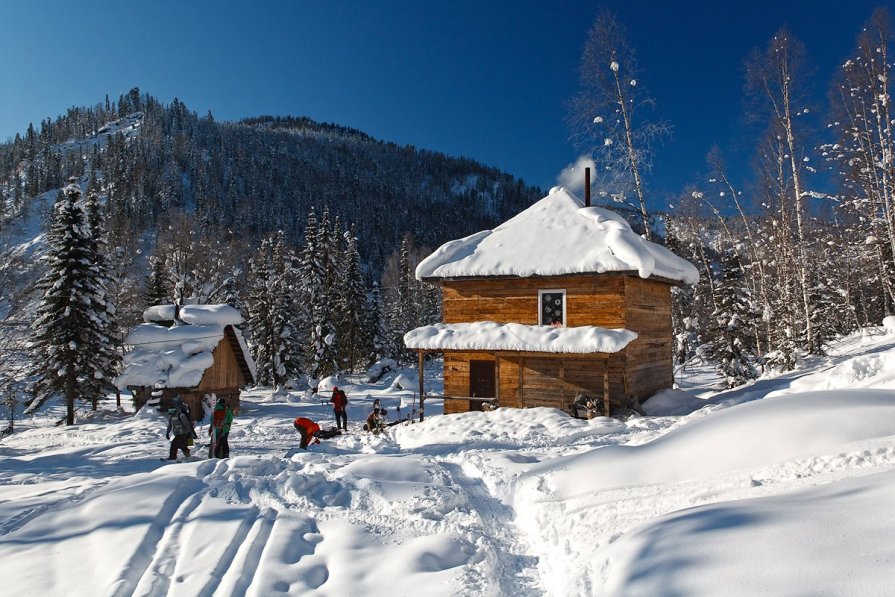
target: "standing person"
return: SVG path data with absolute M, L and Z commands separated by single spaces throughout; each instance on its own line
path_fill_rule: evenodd
M 316 433 L 320 431 L 319 425 L 309 419 L 303 417 L 299 417 L 294 420 L 293 424 L 300 436 L 300 448 L 306 450 L 310 442 L 311 443 L 320 443 L 318 439 L 315 437 Z
M 168 423 L 166 433 L 166 438 L 171 440 L 171 433 L 174 432 L 174 438 L 171 442 L 168 460 L 176 460 L 178 450 L 182 450 L 186 458 L 190 456 L 190 451 L 188 445 L 188 440 L 198 438 L 194 428 L 188 411 L 179 395 L 173 398 L 174 404 L 174 408 L 169 410 Z
M 211 419 L 211 424 L 209 428 L 209 433 L 212 437 L 213 457 L 218 458 L 229 458 L 229 450 L 228 437 L 233 418 L 233 411 L 223 397 L 218 399 L 213 411 Z
M 337 387 L 334 387 L 329 401 L 333 404 L 334 415 L 337 424 L 336 429 L 343 429 L 347 432 L 347 406 L 348 402 L 346 393 Z

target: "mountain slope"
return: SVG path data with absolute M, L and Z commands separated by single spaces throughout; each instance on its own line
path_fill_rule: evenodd
M 48 120 L 0 148 L 0 191 L 3 195 L 0 222 L 9 222 L 27 212 L 32 197 L 62 186 L 70 176 L 97 175 L 93 187 L 107 196 L 112 231 L 130 235 L 169 223 L 172 219 L 186 218 L 204 231 L 226 231 L 251 243 L 280 228 L 293 243 L 301 239 L 308 209 L 329 206 L 333 216 L 356 225 L 362 254 L 371 271 L 380 272 L 385 260 L 406 232 L 419 244 L 430 246 L 496 224 L 538 199 L 542 192 L 506 174 L 471 160 L 381 141 L 356 130 L 296 117 L 257 117 L 234 123 L 217 122 L 210 114 L 201 118 L 176 99 L 167 105 L 135 89 L 118 100 L 88 108 L 73 108 L 53 121 Z

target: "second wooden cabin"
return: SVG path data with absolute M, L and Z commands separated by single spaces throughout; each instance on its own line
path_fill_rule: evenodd
M 124 368 L 115 383 L 119 389 L 128 389 L 135 395 L 136 408 L 157 400 L 159 408 L 163 410 L 173 407 L 173 396 L 180 396 L 189 407 L 194 419 L 200 419 L 203 413 L 202 399 L 205 395 L 224 398 L 238 415 L 240 408 L 240 389 L 255 382 L 255 366 L 238 326 L 243 321 L 239 311 L 228 305 L 161 305 L 148 308 L 143 314 L 144 322 L 131 330 L 124 343 L 131 349 L 124 356 Z
M 425 352 L 444 353 L 444 413 L 480 410 L 489 405 L 516 407 L 549 406 L 571 411 L 575 404 L 589 404 L 591 412 L 607 415 L 618 408 L 633 408 L 659 390 L 673 386 L 672 352 L 671 287 L 698 281 L 698 272 L 690 263 L 636 234 L 623 218 L 610 211 L 585 204 L 566 189 L 557 187 L 545 198 L 496 228 L 445 244 L 418 265 L 416 278 L 441 285 L 443 296 L 443 323 L 419 328 L 405 335 L 406 347 L 419 351 L 421 367 Z

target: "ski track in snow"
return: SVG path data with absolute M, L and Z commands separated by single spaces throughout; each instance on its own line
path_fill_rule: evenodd
M 834 449 L 711 475 L 699 473 L 660 483 L 620 486 L 595 492 L 556 488 L 550 462 L 612 446 L 640 446 L 733 405 L 751 401 L 855 357 L 871 360 L 894 342 L 882 347 L 842 344 L 821 367 L 794 372 L 712 397 L 703 410 L 679 418 L 658 416 L 586 423 L 540 415 L 521 425 L 467 430 L 461 425 L 439 430 L 437 417 L 427 426 L 395 426 L 379 436 L 359 431 L 370 402 L 355 398 L 349 407 L 350 432 L 301 451 L 290 420 L 301 412 L 329 426 L 332 414 L 326 405 L 294 399 L 274 403 L 267 391 L 249 392 L 231 433 L 232 457 L 224 460 L 192 458 L 181 464 L 160 464 L 157 458 L 167 452 L 163 415 L 121 415 L 67 429 L 34 424 L 1 442 L 0 542 L 32 546 L 37 532 L 68 511 L 71 520 L 88 517 L 92 508 L 118 504 L 113 496 L 140 483 L 159 490 L 156 508 L 131 519 L 125 541 L 109 575 L 115 581 L 92 592 L 117 596 L 148 596 L 410 594 L 425 583 L 425 595 L 530 595 L 599 594 L 611 582 L 615 563 L 603 554 L 634 528 L 670 513 L 711 504 L 775 496 L 895 469 L 895 435 L 839 445 Z M 206 427 L 199 425 L 196 454 L 205 455 Z M 546 467 L 544 474 L 527 475 L 533 467 Z M 396 396 L 381 394 L 384 403 Z

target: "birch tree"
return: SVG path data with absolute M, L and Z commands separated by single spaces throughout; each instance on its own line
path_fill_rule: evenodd
M 606 187 L 603 191 L 616 201 L 627 203 L 639 212 L 646 238 L 652 239 L 644 176 L 651 170 L 653 147 L 658 140 L 670 133 L 670 125 L 660 121 L 650 122 L 645 113 L 655 105 L 639 78 L 639 70 L 633 47 L 629 43 L 625 29 L 611 11 L 603 10 L 598 15 L 589 33 L 582 55 L 579 76 L 579 91 L 569 105 L 569 121 L 573 132 L 572 139 L 578 147 L 592 156 L 597 167 L 597 183 Z

